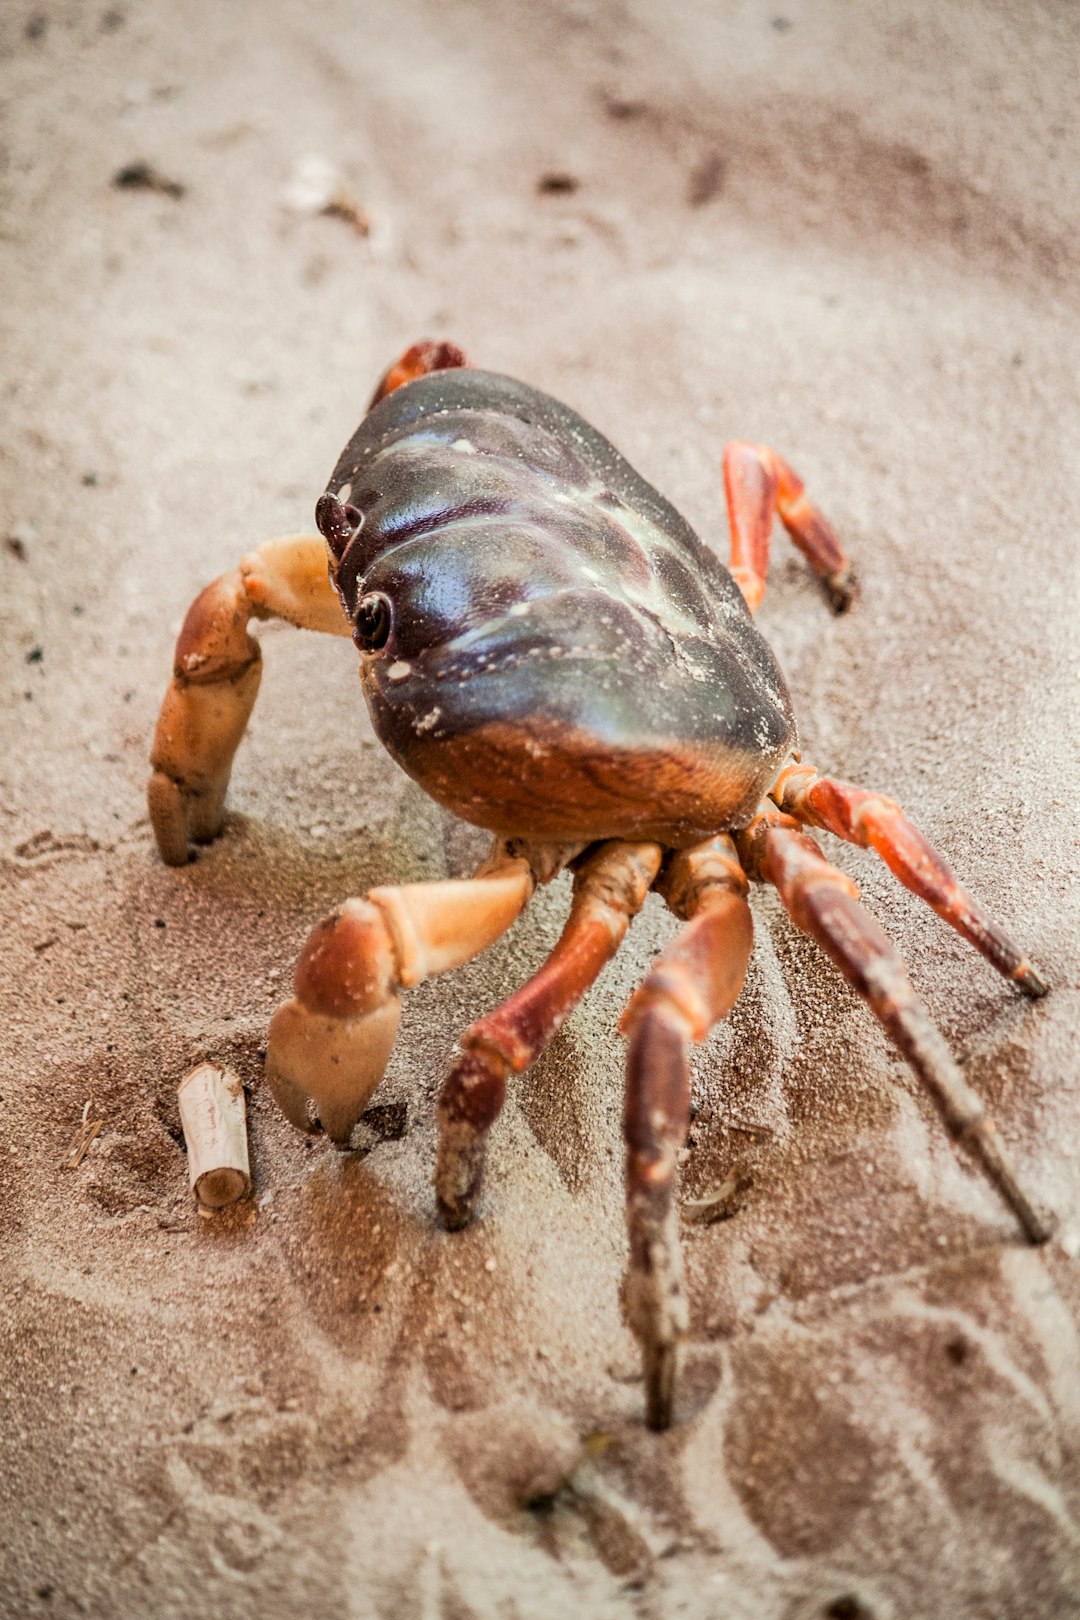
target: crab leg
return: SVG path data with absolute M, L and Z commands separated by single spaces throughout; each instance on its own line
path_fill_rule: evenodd
M 810 500 L 797 473 L 770 447 L 732 441 L 724 447 L 723 464 L 731 537 L 730 570 L 753 613 L 764 596 L 773 522 L 778 513 L 791 539 L 823 581 L 834 612 L 845 612 L 854 594 L 854 581 L 850 564 L 829 522 Z
M 1052 1235 L 1053 1218 L 1021 1185 L 1015 1169 L 980 1098 L 967 1083 L 914 990 L 901 957 L 872 917 L 858 904 L 855 882 L 827 862 L 816 844 L 777 811 L 761 813 L 738 841 L 747 872 L 773 884 L 796 924 L 815 939 L 853 987 L 864 998 L 931 1095 L 950 1133 L 970 1149 L 1019 1219 L 1029 1240 L 1038 1244 Z
M 828 777 L 819 777 L 812 767 L 798 763 L 784 770 L 769 795 L 779 807 L 801 823 L 827 829 L 848 842 L 875 849 L 902 884 L 927 903 L 998 970 L 1032 998 L 1046 994 L 1049 985 L 1027 957 L 960 884 L 949 865 L 905 815 L 895 800 Z
M 468 362 L 462 350 L 455 343 L 422 341 L 411 346 L 386 372 L 377 387 L 368 407 L 369 410 L 400 386 L 417 378 L 439 370 L 466 367 Z
M 533 1063 L 623 941 L 631 918 L 638 912 L 659 869 L 662 851 L 655 843 L 630 844 L 612 841 L 594 848 L 577 866 L 571 912 L 560 938 L 545 964 L 520 990 L 465 1032 L 460 1041 L 465 1052 L 442 1087 L 438 1108 L 440 1137 L 435 1176 L 436 1194 L 443 1222 L 450 1229 L 458 1229 L 470 1220 L 480 1191 L 488 1133 L 505 1101 L 508 1074 L 522 1072 Z
M 293 536 L 266 542 L 241 560 L 240 566 L 207 586 L 190 607 L 176 645 L 173 677 L 162 704 L 151 754 L 152 775 L 148 788 L 148 810 L 162 859 L 171 866 L 187 863 L 189 841 L 208 842 L 219 832 L 232 761 L 255 701 L 261 676 L 261 650 L 247 629 L 251 618 L 278 618 L 302 627 L 348 637 L 352 631 L 328 578 L 326 546 L 319 537 Z
M 677 1155 L 684 1142 L 690 1115 L 689 1044 L 703 1041 L 715 1023 L 727 1015 L 741 991 L 752 945 L 752 919 L 746 899 L 747 883 L 730 837 L 723 835 L 673 857 L 659 885 L 671 909 L 688 923 L 659 957 L 624 1012 L 620 1029 L 630 1037 L 624 1115 L 629 1243 L 628 1310 L 630 1325 L 642 1346 L 648 1427 L 662 1430 L 671 1424 L 679 1346 L 688 1326 L 674 1188 Z
M 309 1129 L 309 1106 L 313 1103 L 323 1127 L 333 1140 L 345 1146 L 388 1062 L 397 1031 L 401 991 L 465 963 L 488 946 L 512 924 L 532 895 L 536 881 L 527 860 L 510 856 L 497 844 L 491 858 L 473 878 L 373 888 L 364 899 L 350 899 L 312 930 L 297 963 L 293 999 L 279 1007 L 270 1022 L 266 1073 L 273 1095 L 290 1121 L 303 1131 Z

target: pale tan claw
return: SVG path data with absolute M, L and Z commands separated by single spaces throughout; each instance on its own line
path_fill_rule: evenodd
M 330 1138 L 345 1146 L 389 1060 L 398 1025 L 401 991 L 470 960 L 507 930 L 531 897 L 536 882 L 527 860 L 508 856 L 500 847 L 473 878 L 376 888 L 364 899 L 351 899 L 314 928 L 297 963 L 294 998 L 280 1007 L 271 1020 L 266 1068 L 268 1083 L 287 1118 L 300 1129 L 310 1129 L 313 1109 Z
M 250 618 L 279 618 L 301 627 L 347 636 L 352 630 L 328 578 L 326 549 L 321 537 L 293 536 L 267 542 L 244 558 L 239 566 L 204 589 L 190 608 L 176 645 L 173 677 L 162 704 L 151 754 L 152 774 L 148 790 L 148 809 L 161 856 L 168 865 L 184 865 L 188 859 L 190 841 L 207 842 L 219 832 L 232 761 L 255 702 L 261 676 L 261 651 L 248 629 Z
M 330 1139 L 345 1145 L 388 1063 L 396 1035 L 400 1012 L 400 998 L 391 993 L 383 1005 L 347 1019 L 313 1012 L 296 998 L 280 1006 L 270 1024 L 266 1076 L 276 1101 L 290 1122 L 301 1130 L 313 1129 L 312 1108 Z M 302 1084 L 293 1077 L 303 1076 Z

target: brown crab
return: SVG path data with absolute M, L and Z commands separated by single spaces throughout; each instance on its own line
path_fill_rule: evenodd
M 376 888 L 317 924 L 299 957 L 294 994 L 271 1022 L 266 1076 L 285 1115 L 302 1130 L 318 1122 L 343 1146 L 385 1068 L 397 1029 L 401 991 L 474 957 L 514 922 L 537 885 L 567 866 L 575 874 L 570 918 L 547 962 L 530 981 L 464 1033 L 461 1057 L 441 1089 L 435 1191 L 445 1225 L 460 1228 L 476 1208 L 488 1133 L 504 1102 L 508 1077 L 530 1066 L 617 948 L 651 887 L 687 925 L 658 957 L 621 1019 L 629 1044 L 625 1113 L 630 1323 L 642 1347 L 650 1426 L 671 1423 L 679 1345 L 687 1330 L 673 1180 L 690 1113 L 688 1052 L 734 1005 L 753 945 L 748 880 L 773 883 L 797 925 L 815 938 L 873 1010 L 934 1099 L 949 1130 L 975 1154 L 1035 1243 L 1048 1237 L 1052 1220 L 1021 1184 L 992 1124 L 915 993 L 899 955 L 804 828 L 817 826 L 878 852 L 897 876 L 1030 997 L 1044 994 L 1047 983 L 890 799 L 819 774 L 800 758 L 785 680 L 750 616 L 762 598 L 776 513 L 841 612 L 851 600 L 851 568 L 835 535 L 789 466 L 769 448 L 732 442 L 723 453 L 732 556 L 726 569 L 671 506 L 587 423 L 555 400 L 505 377 L 469 369 L 459 349 L 418 343 L 386 374 L 315 510 L 323 540 L 298 536 L 265 543 L 196 598 L 183 627 L 154 745 L 148 805 L 162 858 L 175 865 L 219 831 L 230 766 L 259 688 L 260 648 L 247 629 L 254 616 L 353 637 L 361 653 L 361 682 L 376 731 L 395 760 L 445 807 L 496 835 L 493 853 L 471 879 Z

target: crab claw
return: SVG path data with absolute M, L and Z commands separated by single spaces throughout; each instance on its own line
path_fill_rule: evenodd
M 309 1131 L 312 1106 L 330 1139 L 344 1146 L 385 1070 L 396 1037 L 400 1008 L 392 945 L 382 913 L 368 901 L 350 900 L 313 930 L 296 965 L 294 998 L 281 1006 L 271 1019 L 265 1072 L 274 1096 L 288 1119 L 300 1129 Z
M 400 999 L 393 995 L 380 1007 L 348 1019 L 312 1012 L 298 997 L 282 1005 L 271 1020 L 265 1073 L 275 1100 L 291 1123 L 301 1130 L 310 1130 L 312 1109 L 331 1140 L 345 1147 L 388 1063 L 398 1028 Z M 304 1077 L 303 1085 L 295 1078 L 298 1074 Z
M 365 899 L 350 899 L 312 930 L 297 962 L 293 998 L 279 1008 L 271 1021 L 266 1064 L 267 1081 L 284 1113 L 300 1130 L 310 1130 L 312 1108 L 333 1141 L 347 1147 L 351 1132 L 387 1066 L 398 1026 L 401 992 L 473 958 L 511 925 L 532 894 L 536 882 L 528 862 L 499 845 L 473 878 L 374 888 Z

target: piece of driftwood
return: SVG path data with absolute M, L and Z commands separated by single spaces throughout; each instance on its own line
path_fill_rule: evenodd
M 181 1120 L 188 1151 L 190 1185 L 198 1203 L 208 1208 L 220 1208 L 236 1202 L 250 1193 L 251 1183 L 247 1136 L 245 1099 L 241 1081 L 234 1072 L 205 1061 L 189 1072 L 180 1083 L 178 1091 Z

